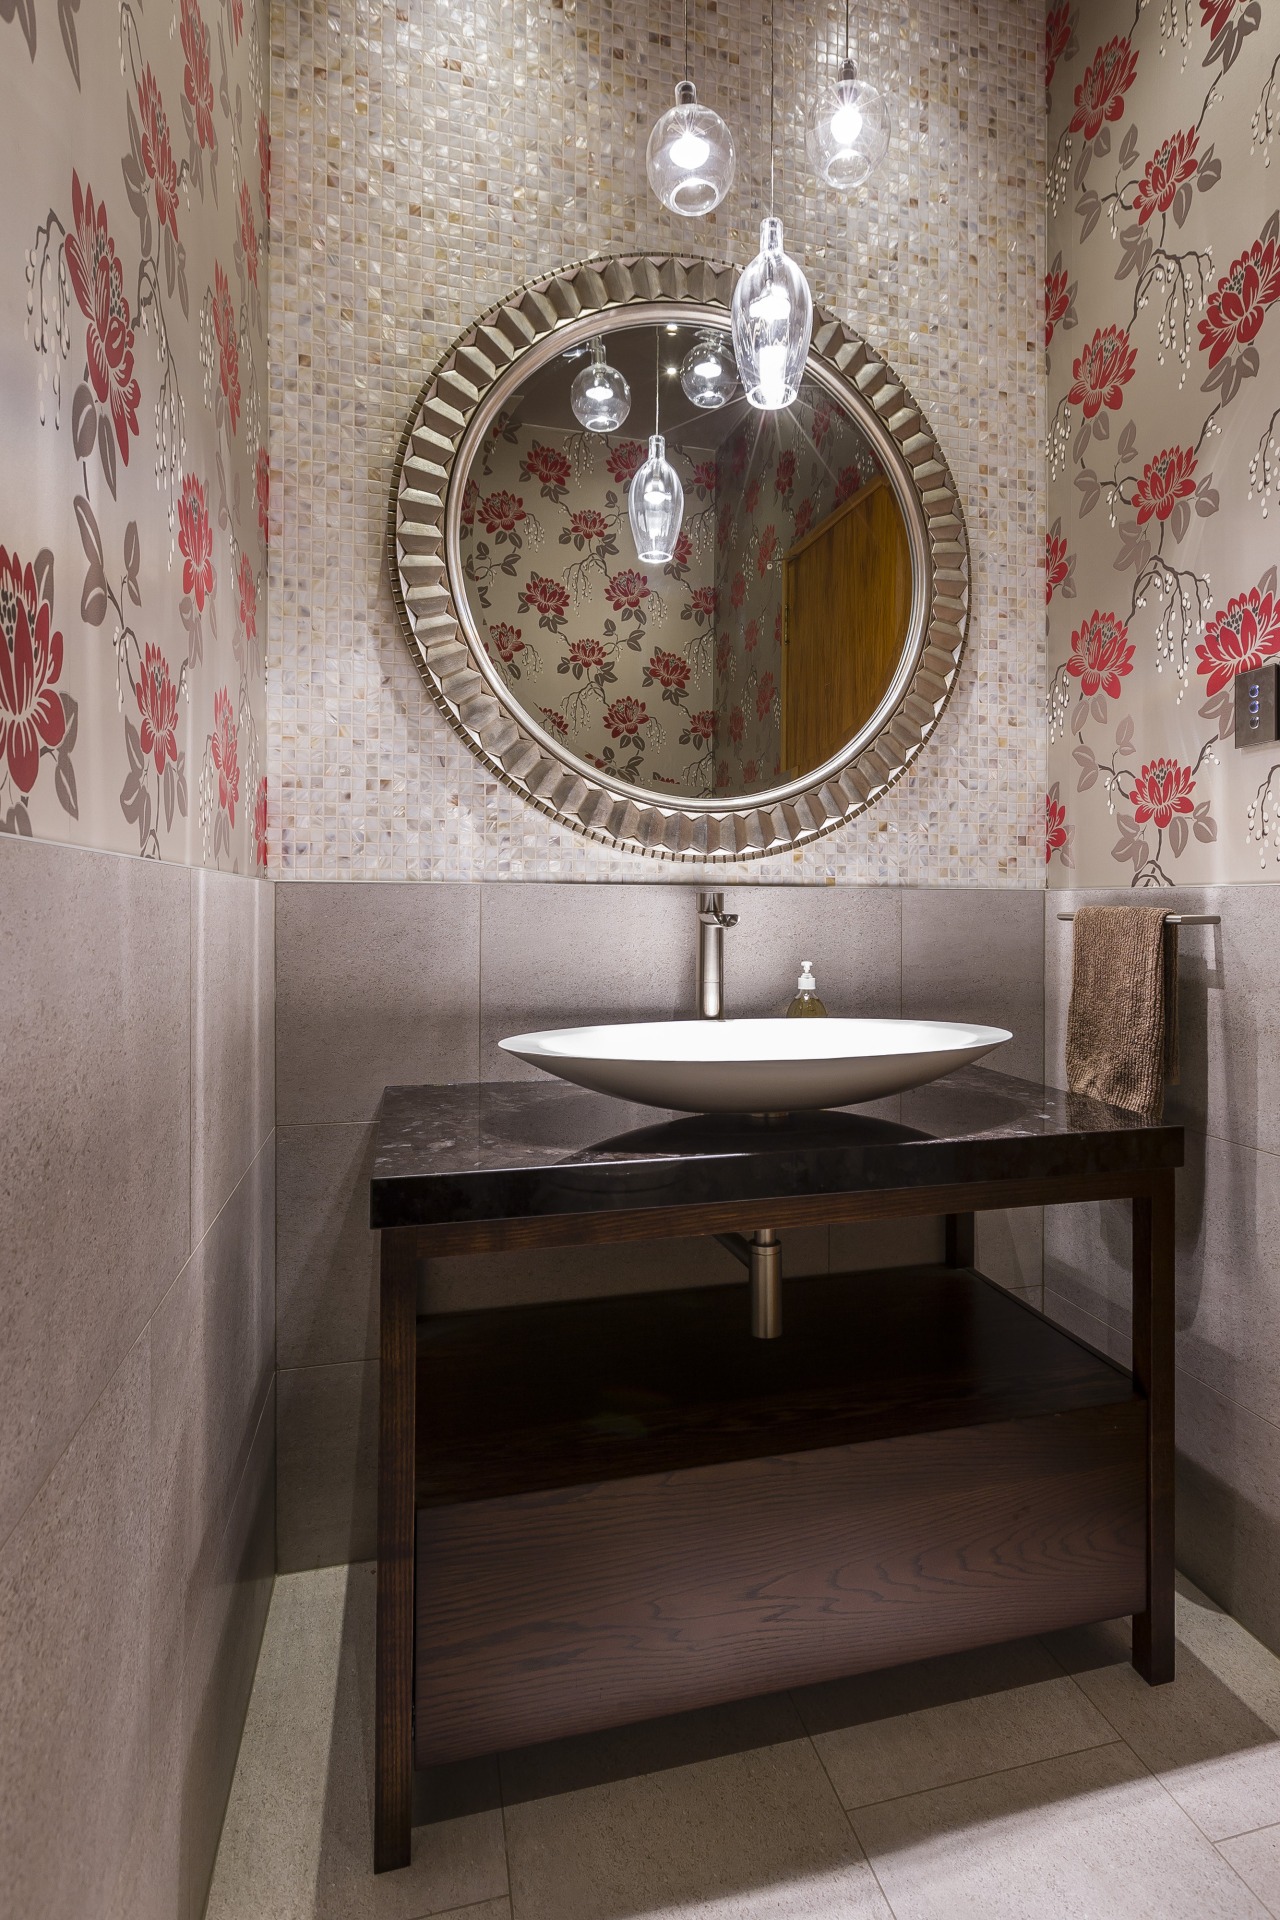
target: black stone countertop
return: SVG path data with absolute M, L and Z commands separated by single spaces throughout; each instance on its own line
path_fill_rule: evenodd
M 371 1225 L 375 1228 L 514 1219 L 1018 1179 L 1134 1172 L 1183 1164 L 1183 1129 L 983 1068 L 969 1067 L 879 1106 L 800 1113 L 769 1123 L 736 1116 L 674 1116 L 554 1080 L 386 1087 L 380 1104 L 371 1187 Z

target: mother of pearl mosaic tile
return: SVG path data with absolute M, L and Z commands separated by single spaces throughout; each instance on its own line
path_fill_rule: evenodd
M 273 0 L 271 418 L 273 505 L 269 678 L 274 870 L 285 878 L 552 878 L 691 882 L 698 869 L 615 852 L 558 829 L 492 780 L 433 709 L 396 627 L 382 537 L 392 459 L 404 418 L 429 365 L 475 313 L 534 275 L 600 251 L 694 251 L 746 261 L 768 200 L 768 8 L 724 0 L 690 4 L 692 77 L 734 128 L 739 179 L 716 216 L 689 223 L 665 212 L 646 188 L 643 146 L 682 69 L 682 6 L 577 0 Z M 778 83 L 776 208 L 819 299 L 842 313 L 884 352 L 927 409 L 961 487 L 975 566 L 970 642 L 956 695 L 919 767 L 876 809 L 798 854 L 715 870 L 716 879 L 1042 885 L 1043 441 L 1042 319 L 1045 135 L 1041 9 L 1016 0 L 873 0 L 854 9 L 855 54 L 890 97 L 894 142 L 870 189 L 847 200 L 816 187 L 803 158 L 803 105 L 841 49 L 844 6 L 775 5 Z

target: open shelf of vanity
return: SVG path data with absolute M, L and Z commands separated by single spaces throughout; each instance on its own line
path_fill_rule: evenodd
M 903 1099 L 903 1122 L 852 1114 L 816 1115 L 774 1133 L 703 1121 L 628 1128 L 616 1103 L 555 1084 L 388 1090 L 380 1119 L 372 1209 L 383 1238 L 376 1864 L 407 1860 L 412 1767 L 1132 1612 L 1135 1663 L 1150 1681 L 1172 1677 L 1172 1184 L 1181 1133 L 977 1069 Z M 596 1244 L 605 1271 L 611 1242 L 669 1235 L 914 1214 L 948 1214 L 948 1263 L 786 1281 L 781 1339 L 752 1339 L 745 1286 L 722 1285 L 419 1317 L 415 1289 L 421 1257 L 532 1245 Z M 1134 1368 L 1121 1370 L 973 1268 L 973 1210 L 1103 1197 L 1134 1203 Z

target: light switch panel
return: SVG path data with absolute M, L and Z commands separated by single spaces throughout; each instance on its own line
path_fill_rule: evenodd
M 1235 706 L 1234 740 L 1237 747 L 1246 747 L 1257 744 L 1275 744 L 1280 734 L 1280 665 L 1269 663 L 1256 671 L 1237 675 L 1234 682 Z

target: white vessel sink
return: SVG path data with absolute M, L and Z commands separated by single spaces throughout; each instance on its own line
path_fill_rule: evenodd
M 1007 1029 L 959 1023 L 886 1019 L 834 1018 L 693 1020 L 596 1026 L 521 1034 L 498 1042 L 506 1051 L 551 1074 L 587 1088 L 653 1106 L 689 1112 L 778 1112 L 859 1104 L 919 1086 L 978 1059 L 1013 1037 Z

